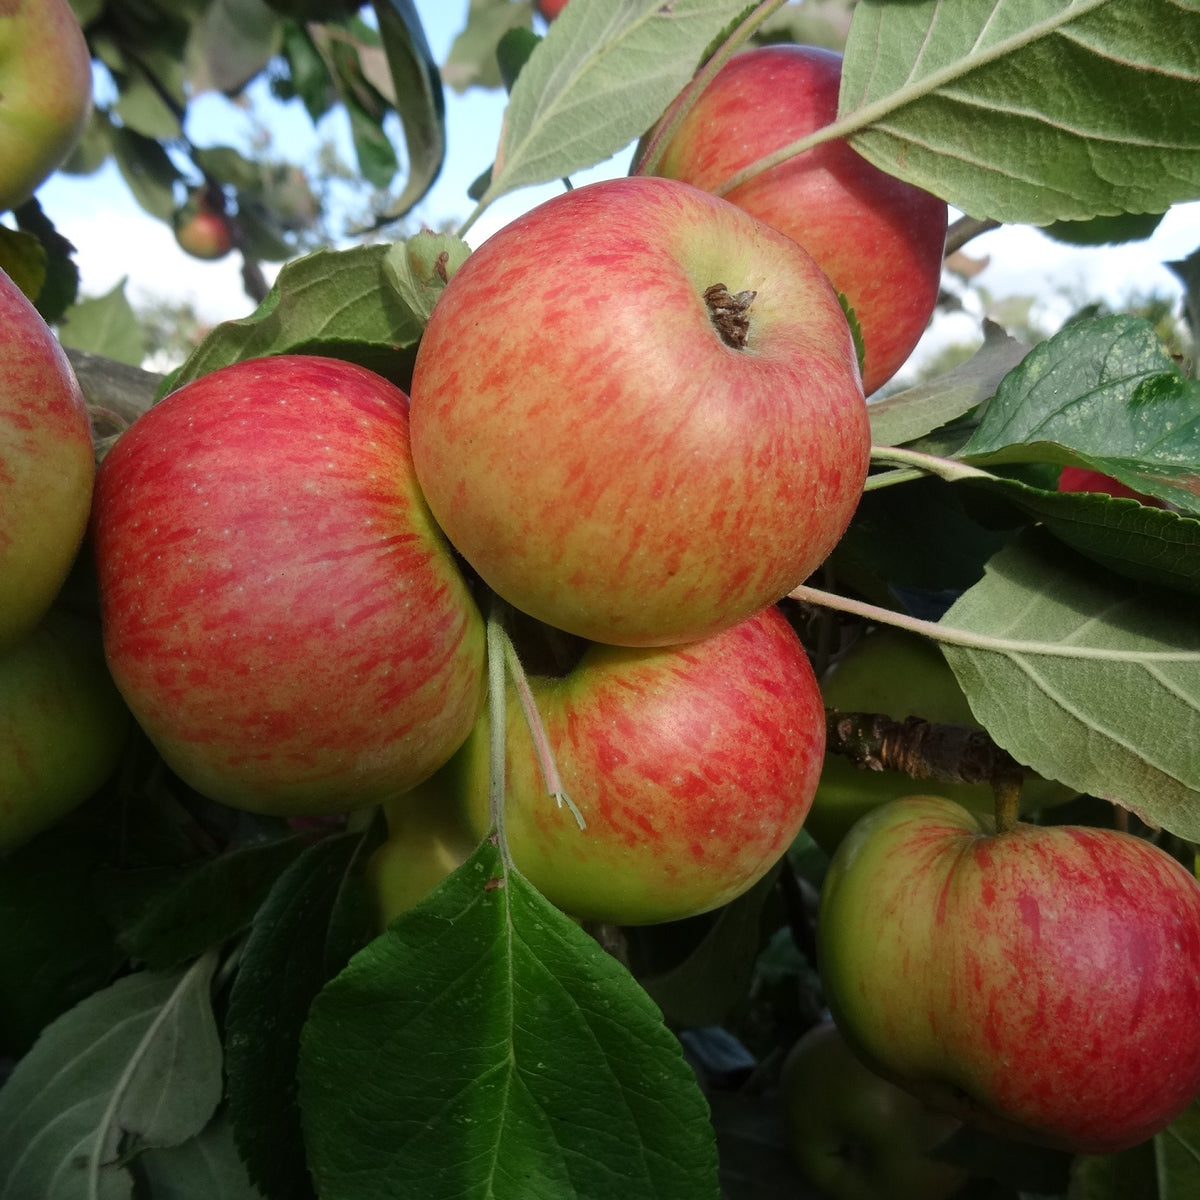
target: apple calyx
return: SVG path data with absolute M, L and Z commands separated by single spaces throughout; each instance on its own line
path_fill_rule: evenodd
M 715 283 L 707 288 L 703 295 L 712 323 L 724 343 L 732 349 L 743 349 L 747 343 L 750 323 L 748 311 L 757 294 L 753 289 L 731 294 L 724 283 Z

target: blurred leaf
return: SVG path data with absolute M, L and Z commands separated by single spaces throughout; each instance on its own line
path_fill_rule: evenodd
M 533 11 L 533 0 L 471 0 L 466 24 L 452 44 L 442 71 L 444 82 L 460 94 L 471 87 L 500 88 L 503 82 L 497 57 L 497 48 L 502 37 L 511 29 L 530 29 Z
M 996 323 L 987 320 L 983 322 L 984 344 L 967 362 L 944 374 L 869 404 L 872 438 L 874 445 L 898 446 L 912 441 L 961 416 L 992 396 L 1004 377 L 1023 360 L 1030 349 L 1026 344 L 1011 337 Z
M 216 957 L 208 956 L 182 972 L 166 975 L 144 973 L 128 976 L 83 1001 L 48 1027 L 30 1052 L 18 1063 L 0 1093 L 0 1194 L 15 1198 L 130 1197 L 132 1182 L 122 1162 L 129 1148 L 176 1145 L 200 1133 L 215 1109 L 221 1094 L 221 1053 L 209 993 Z
M 276 879 L 300 853 L 304 844 L 297 836 L 239 847 L 189 867 L 103 873 L 97 880 L 98 896 L 117 929 L 118 943 L 131 958 L 154 969 L 170 967 L 197 956 L 247 928 Z
M 600 162 L 621 150 L 653 124 L 694 73 L 711 41 L 747 8 L 745 0 L 679 0 L 664 6 L 660 0 L 618 0 L 610 4 L 568 4 L 529 58 L 513 90 L 506 113 L 491 182 L 483 198 L 484 204 L 519 187 L 549 182 Z
M 69 306 L 76 301 L 79 284 L 79 271 L 74 259 L 75 247 L 56 228 L 44 212 L 35 197 L 17 208 L 13 213 L 18 229 L 37 238 L 45 252 L 45 274 L 42 285 L 35 298 L 35 305 L 47 324 L 56 324 Z
M 561 1200 L 620 1196 L 629 1200 L 710 1200 L 717 1196 L 715 1151 L 704 1102 L 693 1075 L 650 1001 L 620 965 L 503 863 L 490 839 L 454 874 L 368 946 L 316 998 L 301 1046 L 300 1095 L 309 1160 L 323 1200 L 392 1195 L 440 1199 Z
M 176 205 L 174 185 L 183 178 L 160 143 L 121 126 L 113 131 L 113 153 L 119 169 L 139 205 L 153 216 L 169 222 Z
M 245 1167 L 237 1153 L 227 1115 L 222 1111 L 195 1137 L 177 1147 L 153 1149 L 141 1154 L 136 1161 L 137 1171 L 149 1187 L 148 1196 L 155 1200 L 262 1200 L 262 1195 L 249 1181 Z
M 723 1200 L 817 1200 L 817 1195 L 801 1182 L 788 1147 L 781 1100 L 776 1092 L 767 1095 L 714 1092 L 709 1098 L 720 1157 L 720 1175 Z
M 191 27 L 186 52 L 187 72 L 193 95 L 212 89 L 233 96 L 264 68 L 281 47 L 282 32 L 279 18 L 263 0 L 211 0 L 203 14 Z
M 1084 246 L 1120 244 L 1148 239 L 1159 226 L 1165 214 L 1160 213 L 1140 214 L 1121 213 L 1113 216 L 1102 216 L 1083 221 L 1058 221 L 1046 226 L 1043 231 L 1050 237 L 1068 244 Z
M 1156 1166 L 1155 1139 L 1150 1139 L 1129 1150 L 1109 1155 L 1080 1155 L 1072 1164 L 1067 1200 L 1166 1200 L 1170 1193 L 1160 1193 Z M 1190 1189 L 1179 1193 L 1181 1197 L 1193 1194 L 1200 1185 L 1200 1178 L 1194 1178 Z
M 387 245 L 369 245 L 342 251 L 320 251 L 284 266 L 267 298 L 251 316 L 220 325 L 199 345 L 170 382 L 174 388 L 226 364 L 257 356 L 290 352 L 333 353 L 352 358 L 354 351 L 378 351 L 378 358 L 395 358 L 398 351 L 417 345 L 424 326 L 402 302 L 384 273 Z M 359 359 L 372 356 L 363 352 Z
M 65 312 L 58 329 L 59 339 L 64 346 L 106 356 L 124 364 L 138 366 L 146 355 L 144 334 L 124 291 L 126 279 L 122 280 L 104 296 L 79 301 Z
M 1165 263 L 1184 286 L 1184 305 L 1191 337 L 1193 359 L 1200 355 L 1200 250 L 1195 250 L 1186 259 Z M 1193 376 L 1197 376 L 1198 364 L 1193 360 L 1192 369 Z
M 12 229 L 5 225 L 0 225 L 0 268 L 26 297 L 32 302 L 36 301 L 46 278 L 46 252 L 40 241 L 30 233 Z
M 392 101 L 400 118 L 406 146 L 407 176 L 404 188 L 387 215 L 391 220 L 404 216 L 424 197 L 440 173 L 446 153 L 445 104 L 441 79 L 413 0 L 373 0 L 393 85 Z
M 1147 321 L 1122 315 L 1074 322 L 1032 350 L 1020 366 L 1003 381 L 962 453 L 973 461 L 988 463 L 1044 461 L 1091 466 L 1139 491 L 1190 509 L 1200 509 L 1200 383 L 1184 379 Z
M 283 27 L 282 50 L 289 72 L 286 84 L 277 81 L 274 86 L 283 99 L 290 99 L 293 95 L 300 98 L 314 124 L 328 111 L 334 94 L 332 77 L 325 60 L 313 43 L 304 25 L 294 21 L 286 21 Z
M 1185 1200 L 1200 1193 L 1200 1102 L 1195 1101 L 1168 1128 L 1156 1136 L 1155 1141 L 1159 1170 L 1159 1200 Z
M 403 241 L 392 243 L 384 260 L 384 273 L 405 304 L 423 324 L 427 322 L 434 305 L 452 276 L 469 256 L 471 247 L 455 235 L 423 230 Z
M 113 127 L 106 113 L 99 109 L 93 109 L 90 119 L 81 137 L 60 169 L 65 173 L 75 175 L 89 175 L 99 170 L 112 151 Z
M 140 63 L 138 69 L 123 81 L 114 111 L 123 126 L 145 137 L 158 140 L 167 140 L 180 137 L 182 132 L 178 112 L 182 111 L 185 101 L 181 90 L 176 100 L 177 108 L 172 108 L 164 99 L 159 87 L 166 87 L 159 79 L 151 80 Z M 177 78 L 182 76 L 177 64 L 159 55 Z M 168 94 L 173 90 L 167 87 Z
M 301 1032 L 313 998 L 375 931 L 360 871 L 362 861 L 378 839 L 376 832 L 335 834 L 308 848 L 280 878 L 260 909 L 243 950 L 230 998 L 226 1027 L 226 1065 L 230 1106 L 237 1143 L 252 1178 L 271 1196 L 300 1197 L 311 1192 L 301 1147 L 300 1115 L 296 1103 L 296 1078 Z
M 1193 48 L 1200 43 L 1200 8 L 1173 0 L 1044 0 L 1023 4 L 999 4 L 994 0 L 905 0 L 861 0 L 855 11 L 845 52 L 838 116 L 864 122 L 847 140 L 879 168 L 929 190 L 970 215 L 1013 223 L 1039 224 L 1121 214 L 1161 213 L 1174 203 L 1200 197 L 1200 107 L 1194 103 L 1200 72 Z
M 1045 777 L 1128 808 L 1149 824 L 1200 842 L 1200 758 L 1195 749 L 1200 737 L 1200 621 L 1194 600 L 1120 580 L 1044 535 L 1025 535 L 989 561 L 984 578 L 957 601 L 940 622 L 960 644 L 940 643 L 975 716 L 1000 746 Z
M 242 153 L 233 147 L 224 144 L 197 149 L 194 156 L 196 164 L 220 183 L 231 185 L 239 191 L 255 191 L 262 187 L 263 168 L 261 164 L 246 158 Z

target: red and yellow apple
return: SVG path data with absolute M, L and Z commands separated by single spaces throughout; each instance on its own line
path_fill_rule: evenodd
M 91 430 L 85 400 L 63 350 L 35 308 L 5 273 L 0 270 L 0 652 L 29 632 L 46 613 L 66 578 L 86 530 L 95 470 Z
M 851 335 L 838 300 L 817 265 L 795 243 L 723 201 L 675 180 L 616 179 L 581 187 L 545 202 L 492 235 L 457 271 L 437 302 L 417 354 L 412 385 L 412 443 L 417 476 L 435 517 L 457 549 L 501 598 L 541 621 L 592 640 L 623 645 L 679 644 L 713 634 L 776 602 L 818 566 L 845 531 L 860 496 L 869 454 L 869 430 Z
M 535 6 L 539 14 L 548 22 L 552 21 L 558 17 L 567 4 L 567 0 L 535 0 Z
M 86 128 L 92 106 L 91 57 L 83 32 L 68 0 L 5 0 L 0 6 L 0 211 L 12 209 L 27 201 L 46 178 L 65 161 Z
M 205 196 L 193 197 L 176 215 L 173 224 L 174 235 L 179 246 L 193 257 L 207 261 L 219 260 L 229 253 L 234 242 L 228 217 Z
M 223 367 L 175 392 L 144 414 L 119 438 L 98 472 L 93 525 L 107 659 L 126 702 L 170 766 L 200 793 L 237 807 L 283 815 L 313 815 L 375 805 L 427 778 L 453 753 L 472 727 L 483 698 L 484 635 L 481 618 L 445 541 L 429 515 L 412 473 L 405 394 L 381 377 L 347 362 L 317 357 L 280 356 Z
M 803 1178 L 831 1200 L 947 1200 L 968 1180 L 965 1170 L 932 1157 L 930 1153 L 960 1127 L 957 1120 L 928 1106 L 867 1068 L 852 1051 L 832 1021 L 824 1021 L 808 1030 L 790 1049 L 784 1061 L 780 1080 L 787 1144 Z
M 915 795 L 882 806 L 861 820 L 840 845 L 824 882 L 818 924 L 820 968 L 826 999 L 842 1032 L 872 1068 L 929 1103 L 985 1130 L 1078 1153 L 1110 1153 L 1138 1144 L 1168 1125 L 1200 1092 L 1200 882 L 1178 862 L 1144 839 L 1098 827 L 1016 825 L 1006 831 L 944 798 Z
M 855 311 L 864 344 L 863 384 L 868 395 L 890 379 L 909 356 L 927 326 L 939 293 L 948 209 L 943 201 L 878 169 L 841 140 L 832 139 L 762 173 L 724 195 L 726 199 L 801 243 L 812 255 Z M 665 145 L 655 173 L 714 191 L 758 160 L 832 123 L 837 116 L 842 60 L 838 53 L 817 47 L 782 44 L 743 50 L 727 62 L 710 82 Z
M 569 807 L 550 797 L 528 728 L 512 688 L 508 701 L 505 833 L 516 866 L 544 896 L 574 917 L 630 924 L 670 921 L 703 912 L 732 900 L 756 882 L 779 859 L 802 826 L 818 776 L 824 740 L 824 714 L 811 665 L 793 629 L 773 606 L 723 633 L 679 648 L 623 648 L 593 644 L 565 677 L 533 676 L 529 682 L 566 793 L 584 820 L 582 829 Z M 486 713 L 445 772 L 462 799 L 476 842 L 489 829 L 489 723 Z
M 1063 492 L 1085 492 L 1106 494 L 1113 497 L 1135 499 L 1148 506 L 1164 508 L 1165 504 L 1162 500 L 1139 492 L 1111 476 L 1090 468 L 1066 466 L 1061 469 L 1057 483 L 1057 490 Z

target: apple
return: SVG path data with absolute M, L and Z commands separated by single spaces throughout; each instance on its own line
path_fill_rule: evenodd
M 62 603 L 55 604 L 33 630 L 0 654 L 0 852 L 10 850 L 51 826 L 94 793 L 116 768 L 133 723 L 105 665 L 98 622 Z
M 1087 468 L 1066 466 L 1061 469 L 1057 483 L 1057 490 L 1063 492 L 1087 492 L 1100 493 L 1120 498 L 1133 498 L 1148 506 L 1166 508 L 1165 502 L 1157 498 L 1138 492 L 1114 478 L 1101 472 Z
M 980 727 L 948 662 L 933 641 L 898 629 L 882 627 L 864 634 L 820 680 L 826 708 L 843 712 L 876 712 L 901 721 L 913 715 L 932 722 Z M 860 769 L 846 757 L 827 752 L 813 806 L 804 826 L 826 853 L 832 853 L 856 820 L 879 805 L 912 790 L 912 778 L 900 771 Z M 989 782 L 970 784 L 921 779 L 919 785 L 926 793 L 945 796 L 976 812 L 987 814 L 994 811 L 994 791 Z M 1021 807 L 1026 813 L 1071 799 L 1077 792 L 1058 783 L 1031 776 L 1022 787 Z
M 27 201 L 50 174 L 65 161 L 83 133 L 92 110 L 92 81 L 90 53 L 83 32 L 68 0 L 6 0 L 0 7 L 0 212 L 15 208 Z
M 811 258 L 796 244 L 731 205 L 676 180 L 636 178 L 600 181 L 557 196 L 509 223 L 472 253 L 439 297 L 417 353 L 412 384 L 412 444 L 416 474 L 435 517 L 459 552 L 503 599 L 536 619 L 591 640 L 627 646 L 678 644 L 711 635 L 779 600 L 818 566 L 841 536 L 859 501 L 868 461 L 870 434 L 851 335 L 836 296 Z
M 947 225 L 946 202 L 877 168 L 840 139 L 820 145 L 762 173 L 724 195 L 726 199 L 803 244 L 854 309 L 865 347 L 863 382 L 868 395 L 890 379 L 909 356 L 926 327 L 938 297 Z M 716 74 L 666 143 L 655 173 L 714 191 L 752 163 L 831 123 L 837 117 L 842 59 L 834 50 L 781 43 L 736 53 Z
M 228 217 L 205 196 L 201 195 L 191 200 L 176 215 L 173 225 L 176 241 L 185 252 L 198 259 L 209 261 L 219 260 L 229 253 L 234 243 Z
M 956 1119 L 931 1108 L 870 1070 L 854 1054 L 832 1021 L 823 1021 L 807 1031 L 789 1050 L 782 1068 L 780 1083 L 788 1146 L 803 1178 L 832 1200 L 943 1200 L 955 1194 L 969 1178 L 964 1170 L 929 1155 L 961 1125 Z
M 674 920 L 720 907 L 753 885 L 779 859 L 802 826 L 818 776 L 824 739 L 824 714 L 812 668 L 796 634 L 781 613 L 773 607 L 719 634 L 679 648 L 628 648 L 591 644 L 565 676 L 531 676 L 532 692 L 566 793 L 584 820 L 582 829 L 569 807 L 549 796 L 524 717 L 510 687 L 507 720 L 506 838 L 516 866 L 547 899 L 575 918 L 636 925 Z M 445 772 L 463 805 L 476 842 L 489 830 L 489 724 L 486 713 Z
M 5 273 L 0 270 L 0 497 L 0 652 L 30 631 L 47 611 L 64 582 L 81 543 L 87 524 L 95 471 L 91 429 L 85 400 L 65 353 L 35 308 Z
M 236 363 L 189 383 L 146 412 L 117 440 L 97 475 L 93 528 L 106 653 L 116 683 L 143 728 L 177 775 L 208 797 L 242 809 L 287 816 L 341 812 L 379 803 L 429 777 L 454 751 L 472 727 L 484 695 L 484 633 L 480 613 L 415 484 L 409 451 L 406 396 L 394 385 L 361 367 L 335 359 L 288 355 Z
M 545 21 L 550 22 L 557 18 L 566 6 L 567 0 L 535 0 L 535 8 Z
M 1200 883 L 1179 863 L 1144 839 L 1102 828 L 1024 824 L 996 833 L 991 822 L 941 797 L 912 796 L 881 806 L 859 822 L 837 849 L 824 884 L 818 921 L 818 950 L 825 997 L 841 1031 L 870 1066 L 930 1104 L 989 1131 L 1078 1153 L 1110 1153 L 1138 1144 L 1165 1127 L 1200 1093 Z
M 478 841 L 465 821 L 463 812 L 443 769 L 410 791 L 384 803 L 389 837 L 370 855 L 366 870 L 368 888 L 374 903 L 379 929 L 383 929 L 396 917 L 410 910 L 450 874 L 467 860 L 477 847 Z

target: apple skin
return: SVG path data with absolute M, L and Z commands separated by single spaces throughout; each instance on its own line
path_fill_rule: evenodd
M 11 850 L 57 822 L 96 791 L 117 766 L 133 723 L 105 665 L 98 621 L 56 603 L 32 632 L 0 654 L 0 852 Z
M 860 821 L 837 850 L 824 883 L 818 922 L 820 969 L 827 1002 L 844 1036 L 874 1069 L 930 1104 L 991 1132 L 1076 1153 L 1110 1153 L 1138 1144 L 1162 1129 L 1200 1093 L 1200 884 L 1179 863 L 1143 839 L 1095 827 L 1022 825 L 996 835 L 988 821 L 943 798 L 913 795 L 883 806 Z
M 458 550 L 501 598 L 540 621 L 594 641 L 631 646 L 677 644 L 709 636 L 779 600 L 820 564 L 844 532 L 860 497 L 869 455 L 869 427 L 850 333 L 836 296 L 810 257 L 793 242 L 723 201 L 677 181 L 627 178 L 594 183 L 557 196 L 503 227 L 472 254 L 440 295 L 416 356 L 412 386 L 413 457 L 419 481 L 436 518 Z M 717 283 L 734 293 L 755 290 L 745 349 L 725 344 L 710 318 L 703 293 Z
M 879 170 L 840 139 L 821 145 L 763 173 L 725 195 L 726 199 L 798 241 L 810 252 L 855 311 L 865 347 L 863 385 L 870 395 L 898 371 L 924 332 L 938 298 L 947 225 L 946 202 Z M 713 191 L 755 161 L 831 123 L 837 115 L 842 59 L 834 50 L 780 43 L 735 53 L 710 82 L 666 145 L 655 173 Z
M 185 210 L 176 221 L 174 228 L 175 240 L 185 252 L 198 259 L 206 261 L 216 261 L 226 256 L 232 248 L 233 241 L 228 218 L 206 203 L 202 203 L 195 211 Z
M 1057 490 L 1063 492 L 1090 492 L 1106 494 L 1114 497 L 1136 499 L 1144 505 L 1161 508 L 1166 508 L 1165 502 L 1157 498 L 1138 492 L 1114 478 L 1096 470 L 1085 468 L 1066 466 L 1061 469 L 1057 484 Z
M 945 1200 L 959 1190 L 969 1176 L 962 1169 L 928 1155 L 961 1126 L 956 1119 L 932 1109 L 867 1068 L 851 1050 L 832 1021 L 824 1021 L 808 1030 L 790 1049 L 782 1067 L 780 1083 L 789 1149 L 803 1177 L 832 1200 Z
M 899 720 L 914 716 L 933 722 L 980 727 L 953 672 L 937 645 L 928 639 L 893 628 L 881 628 L 864 634 L 820 680 L 825 706 L 843 712 L 879 712 Z M 914 782 L 905 772 L 860 769 L 844 756 L 828 753 L 805 828 L 826 853 L 831 854 L 855 822 L 869 811 L 912 790 Z M 944 796 L 980 814 L 994 812 L 994 793 L 990 783 L 968 784 L 923 779 L 917 784 L 925 793 Z M 1057 782 L 1031 777 L 1022 786 L 1021 809 L 1026 813 L 1068 801 L 1078 793 Z
M 235 807 L 286 816 L 341 812 L 378 803 L 426 779 L 454 752 L 474 723 L 484 692 L 483 623 L 448 547 L 427 511 L 411 470 L 405 393 L 375 374 L 336 359 L 280 355 L 224 367 L 178 390 L 144 414 L 119 438 L 98 472 L 93 527 L 106 653 L 114 678 L 135 716 L 170 766 L 199 792 Z
M 35 308 L 4 272 L 0 270 L 0 496 L 0 651 L 16 642 L 38 623 L 63 585 L 81 543 L 87 523 L 95 472 L 94 450 L 85 400 L 65 353 Z
M 568 0 L 535 0 L 535 8 L 545 21 L 550 22 L 557 18 L 566 6 Z
M 65 161 L 83 133 L 92 112 L 91 58 L 83 32 L 68 0 L 6 0 L 0 7 L 0 211 L 12 209 L 27 201 L 46 178 Z
M 749 888 L 780 858 L 801 827 L 816 784 L 824 741 L 824 717 L 815 678 L 797 635 L 777 609 L 771 608 L 718 635 L 683 647 L 643 649 L 593 645 L 564 677 L 531 676 L 530 685 L 566 792 L 587 822 L 582 830 L 571 812 L 548 794 L 525 722 L 510 686 L 507 717 L 506 837 L 516 866 L 544 896 L 574 918 L 630 925 L 676 920 L 721 906 Z M 476 842 L 489 831 L 487 714 L 446 769 L 463 802 Z
M 384 803 L 389 837 L 370 855 L 366 870 L 368 888 L 374 903 L 379 930 L 385 928 L 392 920 L 413 908 L 432 890 L 470 857 L 478 845 L 443 770 L 405 794 Z

